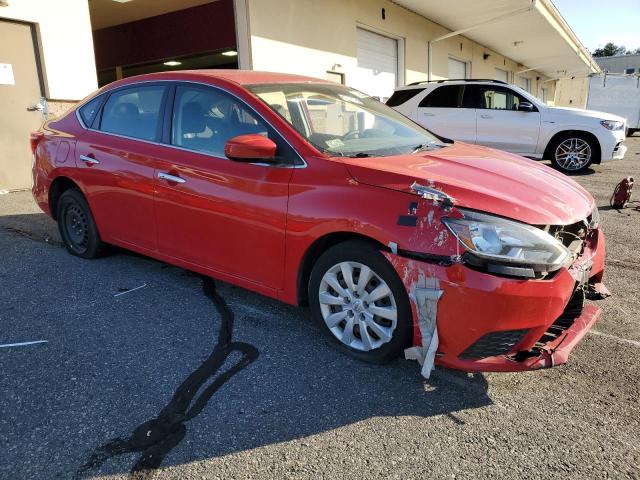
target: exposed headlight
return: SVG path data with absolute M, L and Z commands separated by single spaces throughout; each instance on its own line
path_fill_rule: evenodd
M 501 218 L 496 216 L 460 209 L 464 217 L 460 219 L 446 217 L 442 220 L 460 242 L 471 254 L 492 264 L 505 264 L 517 267 L 527 267 L 531 270 L 539 272 L 550 272 L 559 269 L 570 254 L 566 247 L 558 240 L 541 229 L 522 223 Z
M 615 131 L 616 130 L 622 130 L 624 127 L 624 122 L 618 121 L 604 120 L 600 122 L 600 124 L 609 130 Z
M 596 205 L 592 211 L 590 218 L 589 225 L 588 224 L 589 229 L 597 229 L 600 223 L 600 218 L 599 211 L 597 206 Z

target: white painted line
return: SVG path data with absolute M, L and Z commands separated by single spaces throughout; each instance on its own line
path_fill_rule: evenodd
M 121 296 L 122 295 L 127 294 L 134 291 L 147 287 L 147 285 L 146 283 L 142 285 L 129 290 L 123 291 L 113 295 L 115 297 Z
M 0 344 L 0 348 L 18 347 L 44 343 L 48 343 L 48 341 L 44 340 L 40 340 L 38 341 L 24 342 L 20 343 L 4 344 Z
M 0 195 L 4 195 L 9 193 L 9 191 L 7 190 L 0 190 Z
M 623 338 L 619 337 L 609 334 L 594 330 L 590 330 L 589 333 L 592 334 L 608 338 L 613 339 L 622 343 L 626 343 L 637 347 L 640 347 L 640 341 L 637 341 Z

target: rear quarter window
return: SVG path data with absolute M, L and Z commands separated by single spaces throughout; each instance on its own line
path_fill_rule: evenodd
M 464 90 L 464 85 L 445 85 L 437 88 L 429 94 L 420 102 L 419 107 L 442 108 L 460 108 L 462 105 Z
M 387 100 L 386 105 L 392 107 L 398 106 L 403 104 L 420 93 L 425 90 L 422 88 L 416 88 L 418 89 L 401 90 L 394 92 L 392 96 Z
M 91 127 L 91 126 L 102 103 L 104 97 L 100 95 L 93 99 L 88 102 L 79 109 L 79 114 L 83 122 L 86 127 Z

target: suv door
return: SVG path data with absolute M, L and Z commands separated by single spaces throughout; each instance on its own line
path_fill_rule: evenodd
M 172 91 L 173 98 L 168 107 L 171 128 L 165 132 L 162 160 L 158 164 L 156 179 L 156 211 L 159 249 L 161 253 L 220 273 L 242 278 L 271 289 L 281 289 L 284 267 L 285 234 L 289 183 L 293 170 L 295 152 L 273 128 L 240 99 L 216 87 L 194 84 L 177 84 Z M 255 164 L 232 161 L 224 155 L 224 146 L 227 140 L 236 136 L 250 133 L 266 135 L 277 144 L 276 155 L 282 159 L 282 165 Z
M 534 111 L 521 111 L 516 109 L 521 102 L 533 103 L 509 87 L 490 85 L 473 85 L 471 89 L 473 93 L 472 96 L 477 103 L 477 143 L 491 147 L 523 155 L 534 154 L 536 150 L 540 128 L 540 114 L 537 108 L 533 106 Z
M 417 110 L 417 122 L 437 134 L 444 137 L 471 143 L 476 142 L 476 114 L 474 108 L 468 108 L 465 101 L 465 85 L 461 84 L 454 85 L 443 85 L 438 87 L 422 99 Z
M 157 247 L 156 238 L 153 191 L 156 155 L 159 149 L 155 142 L 159 140 L 162 127 L 162 112 L 167 90 L 166 85 L 145 83 L 126 86 L 102 95 L 103 105 L 100 111 L 94 112 L 99 103 L 90 102 L 80 109 L 80 117 L 86 129 L 77 141 L 76 148 L 77 179 L 85 188 L 88 200 L 102 239 L 108 242 L 123 243 L 135 249 L 154 251 Z

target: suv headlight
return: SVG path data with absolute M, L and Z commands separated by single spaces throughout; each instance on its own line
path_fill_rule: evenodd
M 526 270 L 549 272 L 558 270 L 570 255 L 569 251 L 561 242 L 541 229 L 522 223 L 483 213 L 460 209 L 464 217 L 459 219 L 448 217 L 442 218 L 445 224 L 457 238 L 467 251 L 474 256 L 484 259 L 487 263 L 517 267 L 530 267 Z
M 601 125 L 609 130 L 622 130 L 624 126 L 624 122 L 618 121 L 606 120 L 604 120 L 600 122 Z

